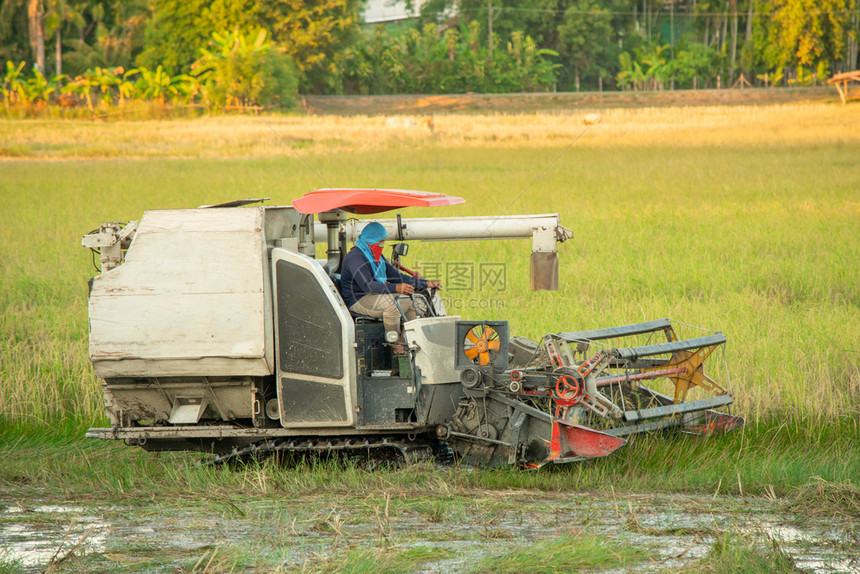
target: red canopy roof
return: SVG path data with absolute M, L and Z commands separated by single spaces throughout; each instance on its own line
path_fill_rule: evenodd
M 314 214 L 336 209 L 340 209 L 357 214 L 372 214 L 399 208 L 417 206 L 439 206 L 463 203 L 464 199 L 439 193 L 405 190 L 383 189 L 356 189 L 348 188 L 340 189 L 326 188 L 312 191 L 293 201 L 292 206 L 300 212 L 306 214 Z

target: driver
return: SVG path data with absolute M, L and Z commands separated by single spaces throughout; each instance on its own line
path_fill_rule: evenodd
M 353 247 L 344 259 L 341 270 L 341 287 L 343 297 L 348 308 L 356 313 L 382 319 L 386 333 L 391 332 L 400 333 L 400 321 L 401 315 L 396 303 L 394 294 L 411 295 L 417 290 L 430 288 L 441 289 L 441 282 L 412 277 L 397 270 L 382 254 L 387 232 L 382 224 L 374 221 L 364 227 Z M 417 315 L 411 299 L 405 298 L 399 301 L 407 320 L 415 319 Z M 400 348 L 395 347 L 395 351 L 403 350 L 401 336 Z

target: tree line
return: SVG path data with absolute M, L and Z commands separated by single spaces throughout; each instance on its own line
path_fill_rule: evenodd
M 0 94 L 6 108 L 25 105 L 112 106 L 138 101 L 223 108 L 234 106 L 291 106 L 296 94 L 378 94 L 608 90 L 647 90 L 727 87 L 734 85 L 807 85 L 820 82 L 837 72 L 857 69 L 860 34 L 860 0 L 428 0 L 408 5 L 421 8 L 416 18 L 373 27 L 362 23 L 363 0 L 5 0 L 0 8 L 0 62 L 6 62 Z

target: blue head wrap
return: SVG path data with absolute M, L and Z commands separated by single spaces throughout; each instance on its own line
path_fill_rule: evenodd
M 387 232 L 382 224 L 376 222 L 372 222 L 365 226 L 355 244 L 362 252 L 370 264 L 376 281 L 385 282 L 387 277 L 384 258 L 380 257 L 378 263 L 375 259 L 370 249 L 370 245 L 373 245 L 387 238 Z

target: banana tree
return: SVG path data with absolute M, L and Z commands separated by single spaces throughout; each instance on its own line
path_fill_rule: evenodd
M 2 86 L 0 86 L 0 93 L 3 97 L 4 106 L 8 109 L 11 106 L 21 103 L 27 103 L 28 99 L 28 94 L 26 84 L 21 74 L 25 66 L 25 62 L 21 62 L 17 66 L 10 61 L 6 61 L 6 72 L 3 78 Z
M 143 67 L 128 71 L 128 75 L 135 73 L 140 74 L 135 83 L 137 94 L 144 99 L 150 99 L 163 106 L 167 103 L 168 99 L 172 101 L 185 101 L 195 90 L 195 79 L 187 75 L 179 75 L 171 77 L 160 64 L 154 71 Z
M 661 89 L 671 74 L 671 69 L 668 65 L 667 53 L 670 45 L 663 45 L 653 43 L 634 49 L 635 59 L 626 51 L 619 55 L 620 71 L 617 76 L 619 84 L 623 87 L 630 87 L 635 90 L 649 90 Z
M 63 93 L 72 93 L 85 100 L 89 109 L 94 112 L 95 108 L 93 98 L 94 94 L 103 105 L 110 106 L 113 102 L 113 89 L 118 85 L 120 80 L 108 69 L 97 67 L 76 77 L 64 88 Z
M 246 35 L 235 28 L 233 31 L 213 32 L 211 41 L 212 49 L 201 49 L 202 56 L 193 66 L 194 73 L 207 90 L 217 104 L 224 106 L 241 106 L 256 105 L 268 79 L 265 58 L 271 48 L 266 29 L 251 30 Z
M 117 76 L 122 75 L 118 84 L 117 83 L 118 101 L 119 105 L 123 105 L 126 100 L 134 100 L 136 93 L 135 83 L 132 79 L 134 76 L 139 74 L 139 69 L 133 69 L 125 72 L 122 67 L 118 67 L 113 71 Z
M 64 75 L 56 75 L 49 79 L 44 76 L 39 70 L 35 69 L 33 77 L 28 79 L 25 86 L 27 94 L 28 101 L 34 103 L 40 100 L 45 103 L 49 103 L 52 94 L 58 91 L 59 84 L 67 77 Z

